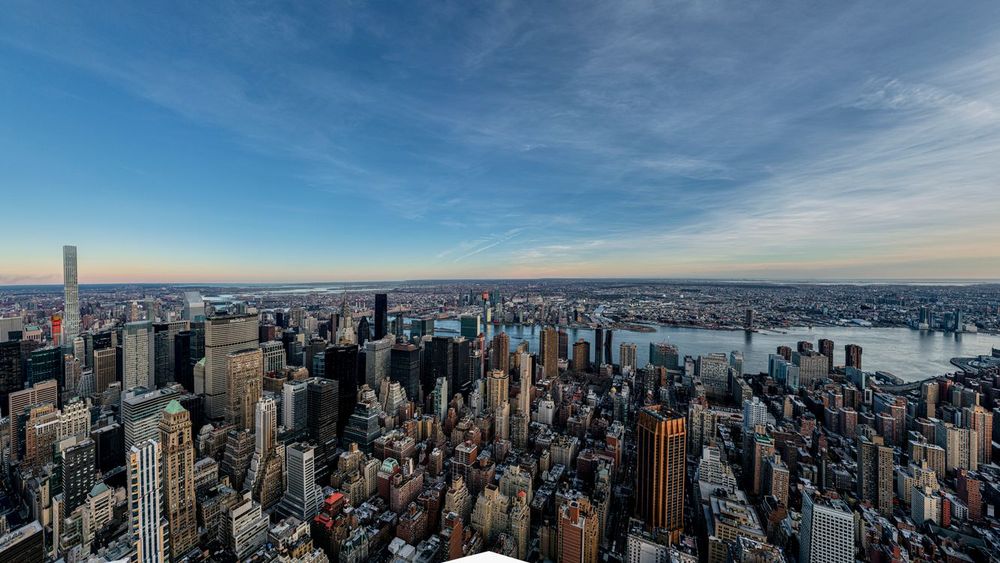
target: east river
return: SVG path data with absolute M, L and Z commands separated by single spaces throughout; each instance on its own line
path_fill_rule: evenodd
M 988 355 L 993 347 L 1000 348 L 1000 335 L 965 333 L 925 332 L 904 328 L 831 327 L 793 328 L 747 334 L 743 332 L 659 326 L 652 332 L 613 330 L 612 354 L 615 362 L 619 361 L 619 344 L 629 342 L 637 344 L 638 366 L 646 365 L 650 342 L 668 342 L 677 346 L 680 358 L 718 352 L 742 351 L 744 357 L 744 370 L 749 373 L 766 372 L 768 357 L 781 345 L 794 347 L 799 340 L 809 340 L 815 345 L 823 337 L 835 342 L 835 365 L 844 365 L 844 344 L 857 344 L 863 348 L 862 366 L 865 371 L 887 371 L 909 382 L 958 370 L 949 361 L 954 357 Z M 538 342 L 542 326 L 505 325 L 497 326 L 483 324 L 488 339 L 500 330 L 506 332 L 510 338 L 512 351 L 521 341 L 527 341 L 531 352 L 538 352 Z M 594 329 L 569 329 L 568 333 L 570 352 L 573 343 L 582 338 L 591 343 L 591 356 L 593 361 Z M 458 320 L 436 320 L 435 333 L 445 336 L 459 334 Z

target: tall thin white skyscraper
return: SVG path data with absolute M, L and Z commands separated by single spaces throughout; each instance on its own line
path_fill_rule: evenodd
M 62 324 L 63 334 L 62 343 L 72 343 L 74 338 L 80 333 L 80 318 L 79 295 L 77 261 L 77 250 L 76 246 L 65 245 L 63 250 L 64 296 L 64 311 Z
M 130 533 L 135 551 L 132 561 L 136 563 L 158 563 L 166 560 L 167 555 L 164 532 L 166 521 L 162 519 L 162 509 L 160 467 L 160 444 L 154 440 L 146 440 L 135 445 L 129 450 L 127 467 L 129 491 Z

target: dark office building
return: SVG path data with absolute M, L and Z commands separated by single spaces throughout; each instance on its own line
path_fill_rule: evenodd
M 206 422 L 204 407 L 204 395 L 199 395 L 189 392 L 177 398 L 177 399 L 185 410 L 187 410 L 190 416 L 191 428 L 191 433 L 192 437 L 196 437 Z
M 813 346 L 812 342 L 808 341 L 799 341 L 797 344 L 797 350 L 799 354 L 804 354 L 808 351 L 813 350 Z
M 339 415 L 338 394 L 338 385 L 335 380 L 318 377 L 309 379 L 307 390 L 307 427 L 310 435 L 317 445 L 315 465 L 316 480 L 321 483 L 329 473 L 329 467 L 336 457 L 337 441 L 337 423 Z
M 366 342 L 371 339 L 371 331 L 370 324 L 367 317 L 362 316 L 358 322 L 357 329 L 357 343 L 359 347 L 363 347 Z
M 286 364 L 294 366 L 303 366 L 304 357 L 302 344 L 297 340 L 297 332 L 293 330 L 287 330 L 282 333 L 282 343 L 285 349 L 286 357 Z
M 43 563 L 46 559 L 46 555 L 43 529 L 39 522 L 36 520 L 26 525 L 11 531 L 4 535 L 0 536 L 0 561 L 16 561 L 20 563 Z
M 32 351 L 28 357 L 28 381 L 32 384 L 50 379 L 56 379 L 60 390 L 64 389 L 65 384 L 64 377 L 64 358 L 61 348 L 50 347 Z
M 603 329 L 600 327 L 595 328 L 594 351 L 594 364 L 597 369 L 602 364 L 604 346 L 603 333 Z
M 325 378 L 338 381 L 338 399 L 337 435 L 342 436 L 344 430 L 357 402 L 358 382 L 358 347 L 354 345 L 343 345 L 339 346 L 328 346 L 325 350 Z
M 449 392 L 453 395 L 460 392 L 466 400 L 472 390 L 472 368 L 470 357 L 472 350 L 472 342 L 464 337 L 452 340 L 453 366 L 454 371 L 449 382 Z
M 190 357 L 192 366 L 205 357 L 205 323 L 201 321 L 190 323 L 191 340 L 190 351 Z
M 275 321 L 276 326 L 282 328 L 288 328 L 287 319 L 287 314 L 283 311 L 275 311 L 274 315 Z
M 303 349 L 304 359 L 304 366 L 310 371 L 310 375 L 315 376 L 325 376 L 325 372 L 322 368 L 322 361 L 325 361 L 325 356 L 318 365 L 315 359 L 318 356 L 324 356 L 328 342 L 322 338 L 316 337 L 312 337 Z M 316 369 L 319 365 L 319 370 Z
M 113 336 L 113 332 L 109 330 L 93 334 L 92 338 L 93 342 L 92 347 L 93 351 L 111 348 L 114 344 Z
M 446 377 L 450 383 L 454 359 L 451 349 L 451 337 L 435 336 L 425 344 L 423 368 L 421 378 L 421 386 L 424 398 L 430 395 L 438 377 Z
M 262 343 L 271 341 L 275 339 L 276 331 L 274 325 L 260 325 L 258 328 L 258 341 Z M 320 335 L 323 336 L 324 327 L 321 324 L 320 329 Z
M 378 340 L 384 337 L 388 332 L 388 315 L 387 294 L 381 293 L 377 293 L 375 296 L 374 321 L 374 339 Z
M 604 363 L 609 364 L 613 364 L 612 349 L 612 343 L 613 331 L 609 329 L 605 335 L 604 346 Z
M 420 403 L 420 376 L 421 372 L 420 351 L 418 347 L 412 344 L 395 344 L 390 351 L 390 379 L 399 382 L 406 393 L 408 399 Z
M 58 453 L 58 476 L 64 498 L 66 512 L 69 513 L 86 502 L 89 493 L 96 481 L 95 467 L 96 463 L 96 448 L 94 440 L 88 438 Z
M 94 442 L 96 451 L 97 468 L 103 473 L 107 473 L 118 467 L 122 467 L 125 462 L 124 435 L 123 427 L 118 423 L 113 423 L 92 430 L 90 436 Z
M 409 335 L 411 340 L 419 339 L 426 335 L 434 336 L 434 318 L 425 318 L 423 319 L 415 319 L 411 321 L 411 326 Z
M 194 388 L 193 371 L 194 363 L 191 359 L 192 330 L 178 332 L 174 337 L 174 354 L 175 378 L 176 382 L 181 384 L 187 391 L 193 392 Z
M 565 330 L 561 329 L 558 332 L 558 359 L 569 359 L 569 347 L 568 334 Z
M 9 341 L 0 343 L 0 411 L 4 417 L 8 415 L 8 394 L 25 388 L 26 375 L 24 371 L 27 347 L 24 341 Z

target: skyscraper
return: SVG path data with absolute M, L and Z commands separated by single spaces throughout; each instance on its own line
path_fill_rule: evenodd
M 161 449 L 164 504 L 168 525 L 170 550 L 173 559 L 177 559 L 197 545 L 199 539 L 197 526 L 194 479 L 194 467 L 195 455 L 192 436 L 190 415 L 177 400 L 171 400 L 162 412 L 162 418 L 159 424 L 159 441 Z
M 844 501 L 838 499 L 832 500 L 817 498 L 808 493 L 803 495 L 802 506 L 802 516 L 799 535 L 800 540 L 799 563 L 854 563 L 854 516 Z
M 872 435 L 870 427 L 861 427 L 857 448 L 858 480 L 858 493 L 860 498 L 871 502 L 880 513 L 887 516 L 892 515 L 893 499 L 893 474 L 894 470 L 893 449 L 885 444 L 882 436 Z
M 553 379 L 557 378 L 559 373 L 558 362 L 559 333 L 554 327 L 548 326 L 543 329 L 540 343 L 544 374 L 545 379 Z
M 656 405 L 644 408 L 640 411 L 637 428 L 636 514 L 650 528 L 663 528 L 669 530 L 672 540 L 678 539 L 683 526 L 683 513 L 685 489 L 686 457 L 686 429 L 684 416 Z
M 818 342 L 818 349 L 821 354 L 827 357 L 828 367 L 827 369 L 828 373 L 833 373 L 835 345 L 834 340 L 824 339 L 820 339 Z
M 482 331 L 481 324 L 481 317 L 477 314 L 464 314 L 460 316 L 460 335 L 469 339 L 476 339 Z
M 862 347 L 855 344 L 849 344 L 845 346 L 845 367 L 853 367 L 857 369 L 862 369 Z
M 633 343 L 621 343 L 619 349 L 619 358 L 620 368 L 623 373 L 627 373 L 634 372 L 637 366 L 637 346 Z
M 63 249 L 64 295 L 64 310 L 62 326 L 63 342 L 72 343 L 73 339 L 80 333 L 80 315 L 77 258 L 77 250 L 76 246 L 65 245 Z
M 324 378 L 336 381 L 339 400 L 337 426 L 337 436 L 343 436 L 343 432 L 358 400 L 357 364 L 358 360 L 358 346 L 353 344 L 329 346 L 324 351 L 325 362 L 324 369 Z
M 115 348 L 107 348 L 93 351 L 94 364 L 93 367 L 93 373 L 95 384 L 95 392 L 99 394 L 104 392 L 108 387 L 117 380 L 117 354 Z
M 259 346 L 258 336 L 259 336 L 257 315 L 237 315 L 235 316 L 217 316 L 205 320 L 205 334 L 204 349 L 205 359 L 204 390 L 206 397 L 205 411 L 208 418 L 217 420 L 225 417 L 227 405 L 227 383 L 228 355 L 232 352 L 255 348 Z
M 596 327 L 594 333 L 594 361 L 595 371 L 597 371 L 601 364 L 603 359 L 603 350 L 604 346 L 603 331 L 602 327 Z
M 406 392 L 406 396 L 412 401 L 420 402 L 421 398 L 420 391 L 420 349 L 412 344 L 394 344 L 389 354 L 389 378 L 398 382 Z
M 259 348 L 256 347 L 232 352 L 226 356 L 226 420 L 227 424 L 235 424 L 238 429 L 252 428 L 253 423 L 253 408 L 262 393 L 263 378 L 262 373 L 263 351 Z
M 160 563 L 167 560 L 165 530 L 165 522 L 161 522 L 162 512 L 160 461 L 161 452 L 159 443 L 153 439 L 134 444 L 129 451 L 127 462 L 128 491 L 130 518 L 130 533 L 135 552 L 132 559 L 133 563 Z
M 374 339 L 379 340 L 385 337 L 388 333 L 388 317 L 387 294 L 383 293 L 375 293 L 374 321 Z
M 509 373 L 496 369 L 490 371 L 487 381 L 487 406 L 490 411 L 496 412 L 500 405 L 507 401 L 509 397 Z
M 286 490 L 278 509 L 284 514 L 308 521 L 317 513 L 321 500 L 322 491 L 316 482 L 315 471 L 315 447 L 304 443 L 297 443 L 286 447 L 287 485 Z
M 155 389 L 154 372 L 154 353 L 152 325 L 149 321 L 136 321 L 127 323 L 122 331 L 123 343 L 123 389 L 127 390 L 137 387 L 144 387 L 148 389 Z
M 613 364 L 612 346 L 613 332 L 611 329 L 608 329 L 605 335 L 604 346 L 604 359 L 603 363 L 608 364 Z
M 497 369 L 507 373 L 509 372 L 510 341 L 508 336 L 505 332 L 501 332 L 493 337 L 491 345 L 490 362 L 491 369 Z
M 598 559 L 598 550 L 601 533 L 600 524 L 595 510 L 588 499 L 584 497 L 577 500 L 572 500 L 561 506 L 558 513 L 558 563 L 596 563 Z
M 572 362 L 572 368 L 576 371 L 589 371 L 590 346 L 589 342 L 581 338 L 573 345 Z
M 184 301 L 183 318 L 191 322 L 198 322 L 205 321 L 205 306 L 203 297 L 198 291 L 188 291 L 184 293 Z

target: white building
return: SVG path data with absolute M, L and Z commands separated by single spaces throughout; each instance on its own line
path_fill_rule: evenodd
M 80 316 L 77 259 L 77 246 L 63 246 L 64 286 L 64 309 L 62 326 L 63 334 L 63 342 L 71 342 L 80 332 Z M 4 341 L 1 334 L 0 342 Z
M 162 517 L 161 510 L 162 504 L 160 474 L 160 458 L 161 452 L 159 442 L 152 440 L 147 440 L 130 447 L 127 461 L 130 519 L 130 533 L 136 556 L 131 560 L 140 563 L 158 563 L 166 560 L 165 526 L 166 522 Z
M 854 518 L 848 506 L 841 500 L 832 500 L 815 498 L 810 494 L 804 494 L 802 505 L 802 517 L 800 527 L 800 544 L 799 563 L 853 563 L 855 559 L 854 554 Z
M 939 493 L 930 487 L 914 487 L 911 494 L 911 517 L 915 523 L 919 525 L 924 523 L 929 520 L 936 524 L 940 524 L 941 498 Z

